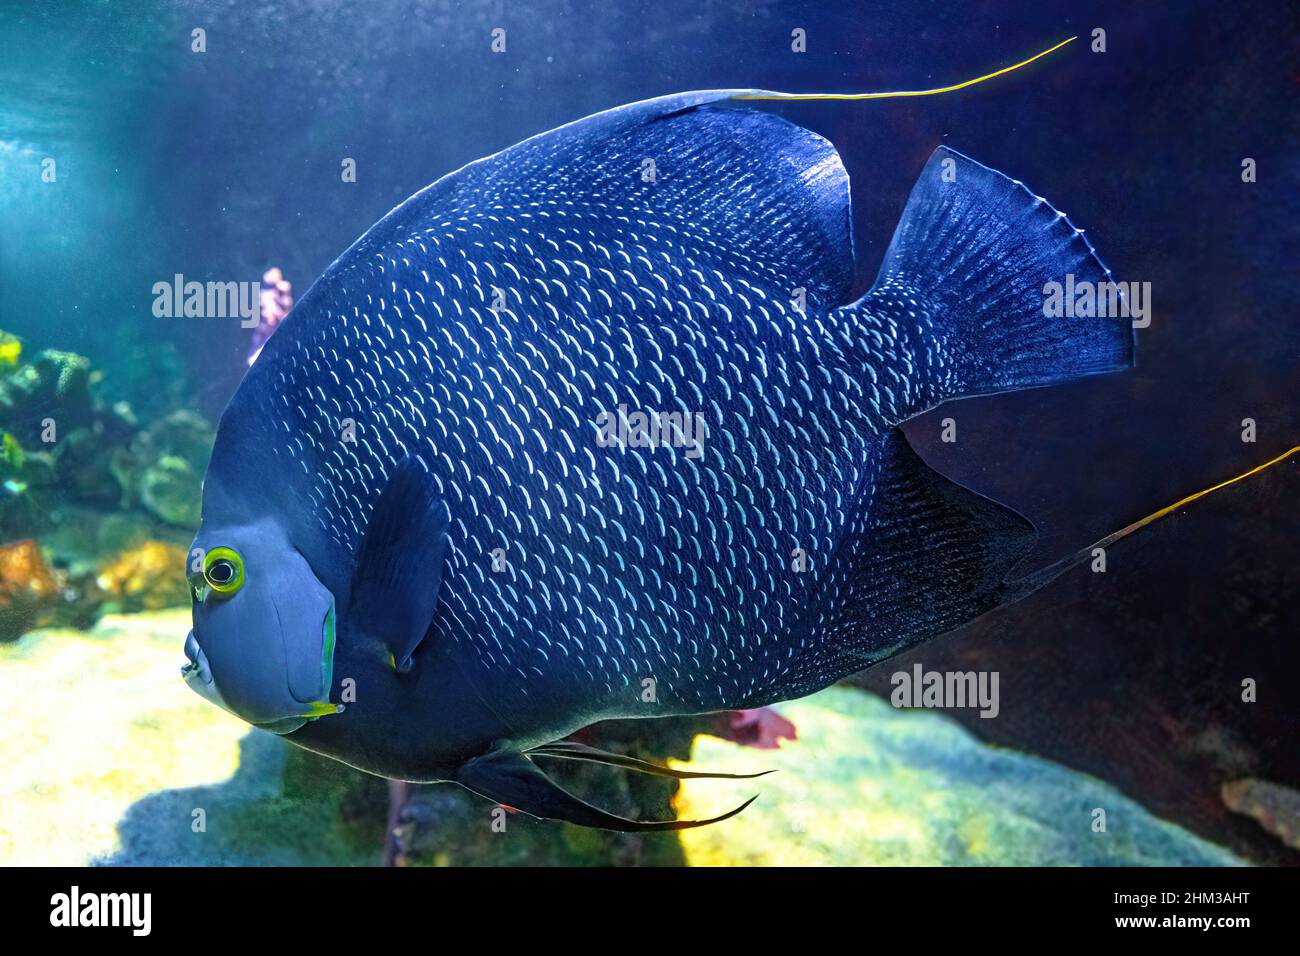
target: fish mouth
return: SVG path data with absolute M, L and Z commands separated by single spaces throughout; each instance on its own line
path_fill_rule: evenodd
M 233 714 L 234 712 L 225 701 L 215 683 L 206 655 L 196 640 L 192 629 L 186 638 L 184 650 L 188 662 L 181 667 L 181 674 L 187 684 L 202 697 L 212 703 Z
M 206 700 L 255 727 L 280 735 L 286 735 L 299 729 L 311 719 L 309 715 L 291 716 L 261 723 L 249 721 L 233 709 L 224 699 L 213 677 L 206 655 L 191 630 L 186 638 L 184 650 L 188 662 L 181 667 L 181 674 L 188 686 Z

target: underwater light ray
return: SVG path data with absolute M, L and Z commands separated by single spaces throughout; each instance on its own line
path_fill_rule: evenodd
M 1018 63 L 972 79 L 944 87 L 925 90 L 855 93 L 792 93 L 761 91 L 737 94 L 731 98 L 739 100 L 861 100 L 929 96 L 953 92 L 981 83 L 1022 68 L 1076 40 L 1075 35 Z

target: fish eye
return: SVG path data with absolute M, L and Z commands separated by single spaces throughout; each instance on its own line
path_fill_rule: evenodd
M 204 558 L 203 577 L 206 584 L 221 596 L 229 597 L 241 588 L 245 579 L 244 563 L 240 554 L 231 548 L 219 547 L 208 551 Z

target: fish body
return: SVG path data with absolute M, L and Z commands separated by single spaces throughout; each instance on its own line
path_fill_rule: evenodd
M 753 708 L 804 695 L 994 608 L 1009 597 L 1008 573 L 1033 541 L 1026 519 L 935 474 L 909 448 L 897 424 L 949 398 L 1062 382 L 1130 365 L 1134 338 L 1127 322 L 1050 320 L 1042 312 L 1044 282 L 1110 277 L 1078 229 L 1020 184 L 942 147 L 922 172 L 872 291 L 855 303 L 848 176 L 829 142 L 772 114 L 733 105 L 734 90 L 666 97 L 599 114 L 531 139 L 442 179 L 396 208 L 348 249 L 300 300 L 249 371 L 221 420 L 195 545 L 220 577 L 240 573 L 240 589 L 225 595 L 198 569 L 189 679 L 202 694 L 301 745 L 373 772 L 409 780 L 455 780 L 484 795 L 545 817 L 634 829 L 562 792 L 536 770 L 531 755 L 576 756 L 553 742 L 597 720 Z

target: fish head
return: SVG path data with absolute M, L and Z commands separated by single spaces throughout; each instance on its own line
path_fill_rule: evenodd
M 213 522 L 205 518 L 192 547 L 187 572 L 193 605 L 193 627 L 184 646 L 188 660 L 181 671 L 188 685 L 204 698 L 256 726 L 280 734 L 290 734 L 311 720 L 343 709 L 329 702 L 335 646 L 335 603 L 333 594 L 320 580 L 274 519 L 266 518 L 243 523 Z

